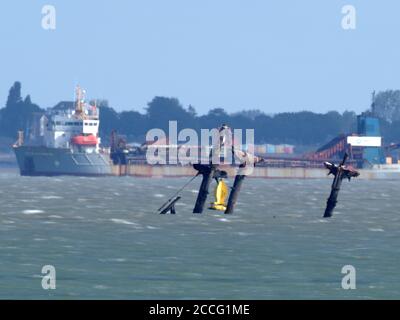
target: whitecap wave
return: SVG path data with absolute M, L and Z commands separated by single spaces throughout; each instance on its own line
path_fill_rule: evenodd
M 161 198 L 166 196 L 162 194 L 154 194 L 154 197 Z
M 61 199 L 64 197 L 52 195 L 47 195 L 49 196 L 42 196 L 41 199 L 47 199 L 45 200 L 50 199 Z
M 114 219 L 109 219 L 113 222 L 119 224 L 134 225 L 136 224 L 127 220 L 121 219 L 112 218 Z
M 369 231 L 376 232 L 384 232 L 384 229 L 380 228 L 368 228 Z
M 31 215 L 45 213 L 43 212 L 45 211 L 36 209 L 32 209 L 30 210 L 24 210 L 22 213 L 26 215 Z

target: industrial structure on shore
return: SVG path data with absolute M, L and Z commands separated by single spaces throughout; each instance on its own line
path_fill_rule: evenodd
M 359 168 L 371 168 L 375 165 L 381 165 L 386 163 L 386 159 L 382 143 L 382 139 L 380 130 L 379 119 L 367 114 L 362 114 L 357 117 L 357 133 L 347 135 L 343 134 L 336 137 L 328 143 L 318 149 L 315 153 L 308 155 L 308 157 L 315 160 L 336 159 L 342 157 L 347 152 L 354 165 Z

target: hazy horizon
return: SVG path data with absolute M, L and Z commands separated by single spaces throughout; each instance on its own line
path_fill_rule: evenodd
M 75 85 L 79 84 L 87 90 L 89 98 L 105 98 L 116 111 L 135 110 L 140 112 L 154 96 L 177 97 L 184 107 L 190 104 L 202 115 L 212 108 L 221 107 L 230 113 L 243 110 L 258 109 L 268 114 L 306 110 L 322 113 L 332 110 L 361 112 L 369 107 L 372 90 L 397 89 L 400 67 L 397 62 L 400 48 L 395 41 L 400 24 L 397 14 L 400 4 L 393 1 L 373 1 L 366 3 L 359 0 L 322 2 L 315 0 L 308 0 L 297 3 L 287 1 L 211 1 L 193 2 L 173 0 L 167 2 L 152 0 L 144 2 L 132 1 L 51 1 L 16 1 L 1 4 L 0 19 L 2 46 L 0 89 L 0 107 L 4 106 L 9 89 L 15 80 L 21 82 L 24 95 L 30 94 L 33 101 L 45 109 L 63 100 L 72 100 Z M 342 7 L 351 3 L 356 9 L 357 24 L 355 30 L 344 30 L 341 25 Z M 42 7 L 48 3 L 56 7 L 56 30 L 42 29 Z

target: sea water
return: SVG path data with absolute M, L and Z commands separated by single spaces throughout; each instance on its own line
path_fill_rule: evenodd
M 333 218 L 327 219 L 322 218 L 331 183 L 329 179 L 311 180 L 246 179 L 234 214 L 226 215 L 222 212 L 207 210 L 202 214 L 191 214 L 201 178 L 197 179 L 182 192 L 182 198 L 176 205 L 177 214 L 158 215 L 157 209 L 190 178 L 84 177 L 20 177 L 16 171 L 0 171 L 0 298 L 8 299 L 271 299 L 362 299 L 400 298 L 400 224 L 399 181 L 386 180 L 382 181 L 362 180 L 344 181 Z M 342 286 L 342 268 L 348 264 L 355 268 L 356 289 L 346 291 Z M 56 273 L 56 289 L 44 290 L 42 266 L 54 266 Z

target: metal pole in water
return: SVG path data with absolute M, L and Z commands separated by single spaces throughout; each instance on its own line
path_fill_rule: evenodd
M 334 208 L 336 207 L 338 197 L 341 185 L 343 179 L 342 176 L 340 167 L 333 181 L 330 195 L 327 201 L 327 204 L 326 209 L 324 214 L 324 218 L 332 217 Z
M 194 168 L 199 171 L 199 173 L 203 176 L 201 184 L 198 195 L 193 212 L 194 213 L 202 213 L 206 202 L 209 191 L 209 188 L 213 178 L 216 169 L 216 165 L 202 165 L 198 164 L 200 165 L 194 165 Z
M 225 214 L 231 214 L 233 211 L 237 201 L 239 193 L 245 177 L 247 176 L 243 175 L 236 175 L 235 178 L 233 186 L 229 196 L 227 207 L 225 211 Z
M 326 168 L 329 169 L 329 174 L 334 174 L 334 179 L 331 188 L 331 192 L 329 197 L 327 201 L 327 205 L 323 217 L 326 218 L 332 217 L 333 211 L 336 206 L 339 193 L 343 179 L 347 178 L 350 181 L 352 177 L 356 177 L 360 175 L 360 173 L 352 168 L 346 167 L 345 163 L 348 157 L 347 151 L 345 153 L 342 162 L 338 165 L 327 162 L 324 163 Z

